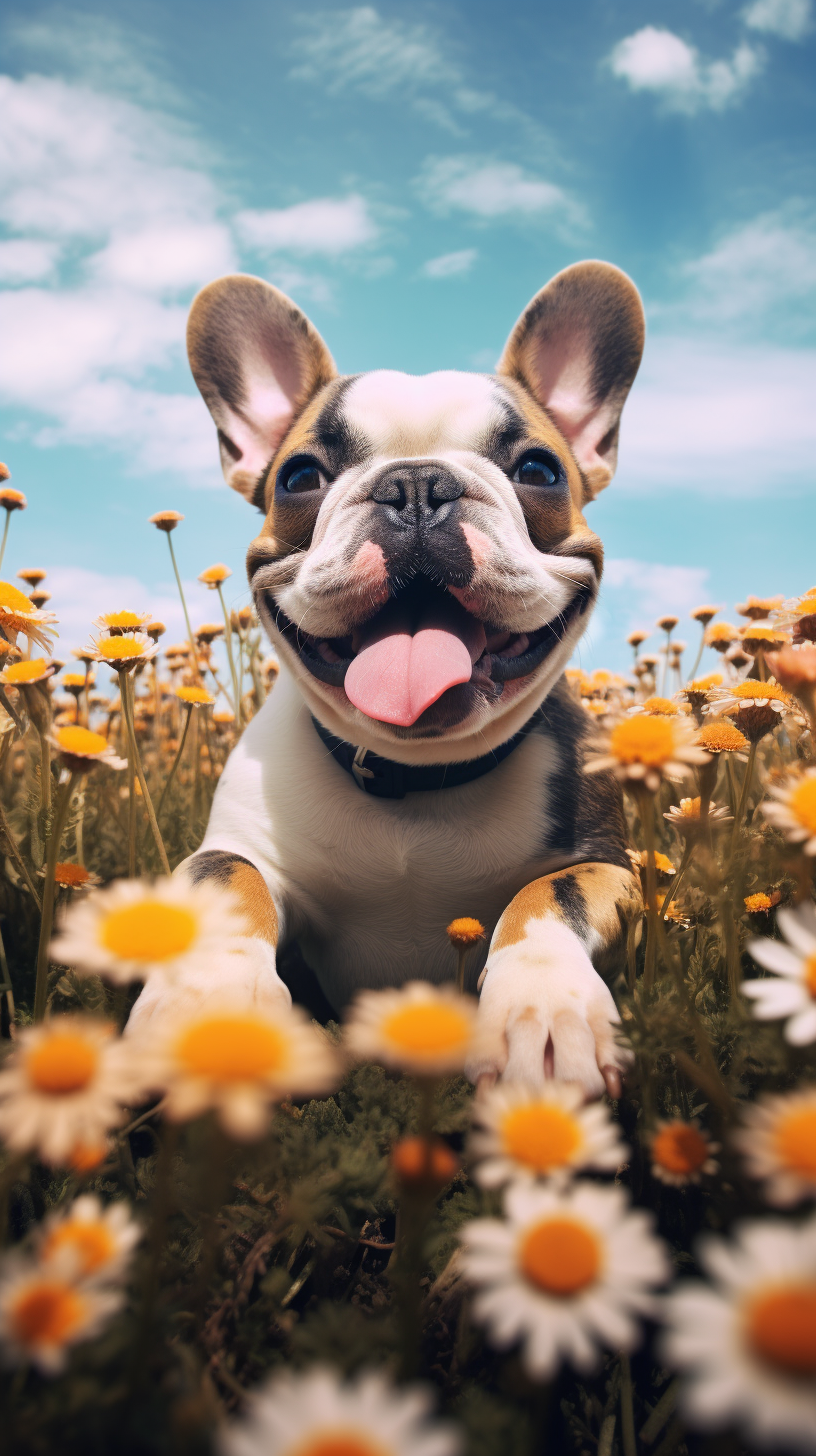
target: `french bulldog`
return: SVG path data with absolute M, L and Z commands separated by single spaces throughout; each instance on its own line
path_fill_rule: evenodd
M 244 951 L 219 972 L 189 976 L 173 996 L 206 997 L 230 985 L 248 998 L 290 998 L 276 968 L 276 952 L 294 942 L 338 1013 L 360 989 L 452 979 L 453 959 L 445 928 L 456 916 L 476 916 L 489 935 L 468 968 L 495 1048 L 466 1069 L 475 1082 L 503 1076 L 538 1084 L 548 1075 L 581 1083 L 587 1095 L 619 1094 L 624 1063 L 615 1004 L 607 983 L 627 925 L 640 910 L 640 887 L 629 860 L 621 798 L 614 779 L 581 771 L 589 720 L 562 676 L 595 604 L 604 559 L 600 540 L 587 526 L 582 510 L 611 480 L 616 464 L 621 411 L 641 360 L 645 325 L 639 294 L 625 274 L 605 262 L 581 262 L 556 275 L 530 302 L 512 331 L 494 374 L 443 371 L 419 377 L 388 369 L 341 377 L 317 330 L 289 298 L 265 281 L 239 274 L 205 286 L 191 306 L 187 345 L 193 375 L 216 424 L 224 476 L 265 517 L 246 562 L 257 613 L 280 659 L 280 680 L 241 738 L 220 778 L 206 835 L 185 873 L 231 888 L 252 931 Z M 136 1024 L 157 1016 L 171 990 L 154 978 L 133 1009 Z

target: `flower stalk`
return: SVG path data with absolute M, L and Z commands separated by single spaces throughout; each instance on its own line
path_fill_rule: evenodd
M 55 874 L 62 839 L 77 776 L 76 772 L 72 772 L 61 786 L 57 795 L 54 819 L 48 845 L 43 892 L 40 932 L 38 945 L 33 1015 L 35 1023 L 42 1020 L 46 1009 L 50 943 L 52 930 L 56 891 Z

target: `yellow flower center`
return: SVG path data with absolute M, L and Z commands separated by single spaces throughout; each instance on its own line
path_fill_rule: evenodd
M 36 659 L 31 661 L 25 661 L 12 664 L 5 671 L 5 680 L 9 685 L 20 684 L 35 681 L 46 674 L 46 662 L 42 659 Z
M 699 746 L 712 753 L 740 751 L 749 748 L 748 741 L 736 726 L 725 720 L 721 719 L 707 724 L 699 731 L 696 741 Z
M 805 958 L 803 969 L 803 981 L 809 993 L 812 997 L 816 998 L 816 954 Z
M 689 1175 L 700 1169 L 708 1158 L 708 1147 L 706 1141 L 697 1129 L 686 1123 L 673 1123 L 659 1131 L 652 1143 L 652 1160 L 672 1174 Z
M 92 1080 L 97 1070 L 99 1059 L 98 1049 L 91 1042 L 76 1032 L 60 1030 L 52 1032 L 34 1045 L 27 1054 L 25 1063 L 29 1081 L 38 1092 L 56 1096 L 65 1095 L 84 1090 Z
M 210 704 L 215 700 L 205 689 L 193 686 L 181 686 L 176 691 L 176 696 L 182 701 L 194 704 Z
M 623 764 L 641 763 L 651 767 L 660 767 L 673 757 L 675 750 L 675 734 L 671 723 L 661 716 L 638 715 L 617 725 L 611 733 L 610 753 Z
M 666 716 L 674 716 L 679 712 L 678 705 L 668 698 L 658 696 L 654 696 L 645 700 L 642 706 L 644 712 Z
M 315 1432 L 295 1448 L 286 1452 L 286 1456 L 392 1456 L 391 1452 L 377 1442 L 376 1446 L 365 1433 L 359 1433 L 353 1430 L 334 1429 L 326 1431 Z
M 24 1290 L 12 1306 L 10 1313 L 14 1336 L 23 1346 L 59 1345 L 65 1342 L 82 1322 L 85 1311 L 85 1302 L 77 1289 L 64 1281 L 44 1281 Z
M 773 1138 L 777 1155 L 786 1168 L 808 1178 L 816 1179 L 816 1101 L 810 1107 L 796 1108 L 780 1117 L 774 1130 Z
M 10 583 L 0 581 L 0 608 L 5 608 L 10 611 L 30 614 L 35 610 L 32 603 L 28 597 Z
M 471 917 L 460 917 L 451 921 L 447 928 L 447 934 L 453 945 L 460 947 L 467 947 L 475 944 L 484 937 L 485 931 L 481 922 Z
M 516 1161 L 543 1175 L 551 1169 L 567 1165 L 583 1141 L 580 1125 L 572 1114 L 558 1106 L 541 1100 L 514 1108 L 502 1120 L 501 1133 L 505 1151 Z
M 794 789 L 789 798 L 788 805 L 791 812 L 808 831 L 811 835 L 816 834 L 816 773 L 806 779 Z
M 67 726 L 57 730 L 56 737 L 59 747 L 63 752 L 84 757 L 95 757 L 106 751 L 108 747 L 107 740 L 101 735 L 79 726 Z
M 430 1058 L 462 1048 L 469 1042 L 471 1031 L 470 1020 L 456 1006 L 429 1000 L 410 1004 L 399 1009 L 386 1018 L 382 1028 L 383 1035 L 397 1051 L 421 1058 Z
M 597 1279 L 601 1266 L 601 1253 L 597 1237 L 585 1226 L 568 1217 L 554 1217 L 540 1223 L 527 1232 L 522 1241 L 519 1256 L 521 1270 L 527 1279 L 546 1294 L 564 1298 L 580 1293 Z
M 98 650 L 103 657 L 110 660 L 130 660 L 142 656 L 144 651 L 144 643 L 129 635 L 101 638 L 97 644 Z
M 172 960 L 187 951 L 194 943 L 199 933 L 199 919 L 186 908 L 153 899 L 145 898 L 125 907 L 110 911 L 100 925 L 100 943 L 115 956 L 123 959 L 145 962 L 159 962 Z
M 76 1255 L 82 1275 L 87 1275 L 96 1271 L 110 1261 L 116 1252 L 116 1243 L 107 1225 L 101 1220 L 90 1221 L 68 1220 L 54 1228 L 44 1242 L 43 1253 L 46 1258 L 67 1248 Z
M 816 1376 L 816 1283 L 799 1280 L 794 1284 L 779 1285 L 757 1295 L 747 1304 L 745 1330 L 748 1343 L 754 1354 L 777 1370 L 788 1375 L 809 1378 Z
M 144 619 L 143 615 L 127 610 L 109 613 L 100 618 L 109 628 L 130 628 L 135 629 L 140 627 Z
M 85 885 L 90 878 L 89 872 L 81 866 L 68 863 L 57 863 L 54 876 L 56 884 L 65 887 L 77 887 Z
M 777 701 L 786 704 L 790 702 L 789 694 L 777 684 L 750 680 L 737 684 L 730 691 L 733 697 L 738 699 L 757 700 L 763 699 L 769 702 Z
M 248 1082 L 281 1071 L 286 1061 L 287 1041 L 277 1028 L 250 1015 L 221 1015 L 199 1020 L 183 1032 L 175 1044 L 175 1056 L 189 1074 L 222 1082 Z

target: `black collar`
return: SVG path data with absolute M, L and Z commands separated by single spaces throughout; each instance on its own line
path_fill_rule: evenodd
M 458 763 L 419 765 L 405 765 L 381 757 L 373 752 L 346 742 L 334 736 L 313 716 L 312 721 L 319 736 L 335 760 L 354 780 L 360 790 L 374 797 L 390 799 L 403 799 L 407 793 L 436 791 L 463 785 L 485 775 L 505 759 L 528 735 L 539 720 L 540 712 L 536 712 L 516 735 L 489 753 L 475 759 Z

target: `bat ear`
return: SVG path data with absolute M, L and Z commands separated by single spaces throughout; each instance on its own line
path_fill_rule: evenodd
M 247 275 L 229 275 L 206 286 L 193 301 L 187 328 L 187 347 L 192 374 L 217 426 L 223 472 L 228 484 L 252 502 L 258 481 L 297 415 L 319 389 L 336 377 L 337 371 L 327 348 L 312 324 L 288 297 L 267 282 Z
M 547 411 L 569 443 L 583 474 L 590 499 L 609 484 L 616 468 L 620 415 L 640 363 L 645 335 L 645 322 L 641 299 L 633 283 L 621 270 L 605 262 L 588 261 L 575 264 L 555 276 L 532 300 L 512 330 L 497 370 L 523 385 Z

